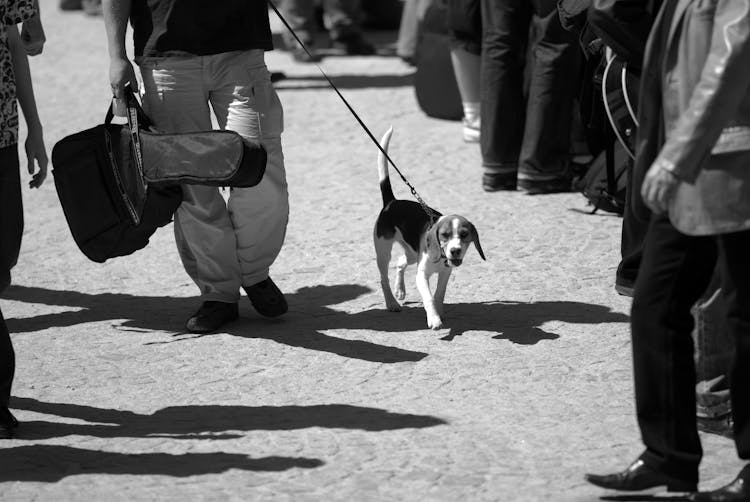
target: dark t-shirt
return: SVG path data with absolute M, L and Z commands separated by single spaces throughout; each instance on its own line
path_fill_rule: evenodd
M 273 47 L 268 15 L 268 5 L 266 0 L 132 0 L 130 20 L 133 27 L 135 56 L 209 55 L 232 51 L 256 49 L 271 50 Z

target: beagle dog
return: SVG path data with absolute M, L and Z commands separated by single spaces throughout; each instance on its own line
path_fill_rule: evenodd
M 395 199 L 389 179 L 387 158 L 379 151 L 378 160 L 380 187 L 383 205 L 374 227 L 374 244 L 384 297 L 387 309 L 394 312 L 402 310 L 399 301 L 405 299 L 404 273 L 407 265 L 418 263 L 416 281 L 426 314 L 428 328 L 435 329 L 443 328 L 443 306 L 446 288 L 452 269 L 461 265 L 469 245 L 473 243 L 482 259 L 486 260 L 474 225 L 464 217 L 456 214 L 444 215 L 432 210 L 437 216 L 437 221 L 433 220 L 418 202 Z M 398 258 L 395 291 L 395 297 L 389 284 L 388 269 L 394 242 L 399 242 L 405 253 Z M 381 139 L 381 146 L 387 153 L 392 131 L 391 127 Z M 438 277 L 434 296 L 430 289 L 429 280 L 436 273 Z

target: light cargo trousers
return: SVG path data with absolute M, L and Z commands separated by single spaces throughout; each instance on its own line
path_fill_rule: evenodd
M 250 50 L 205 56 L 145 58 L 137 58 L 143 80 L 143 107 L 158 129 L 167 132 L 186 132 L 212 129 L 211 108 L 220 128 L 235 131 L 245 138 L 261 141 L 268 153 L 267 167 L 262 181 L 256 187 L 231 189 L 227 202 L 216 187 L 183 185 L 184 200 L 175 216 L 174 227 L 178 251 L 186 271 L 200 289 L 203 301 L 237 302 L 241 286 L 250 286 L 268 277 L 270 267 L 279 253 L 285 237 L 289 211 L 287 185 L 280 137 L 283 129 L 283 111 L 264 61 L 263 50 Z

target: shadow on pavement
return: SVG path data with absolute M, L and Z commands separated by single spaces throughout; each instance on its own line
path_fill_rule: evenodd
M 283 431 L 317 427 L 337 429 L 353 429 L 374 432 L 410 428 L 424 428 L 447 424 L 444 420 L 433 416 L 393 413 L 381 409 L 339 404 L 332 404 L 301 406 L 256 406 L 195 405 L 167 407 L 148 415 L 125 410 L 107 409 L 67 403 L 47 403 L 32 398 L 12 397 L 10 405 L 12 409 L 29 411 L 88 422 L 84 424 L 40 421 L 23 421 L 15 436 L 20 439 L 35 440 L 75 435 L 93 436 L 103 438 L 128 437 L 132 438 L 159 437 L 174 439 L 237 439 L 241 432 L 264 430 Z
M 340 355 L 344 357 L 382 363 L 414 362 L 422 360 L 428 354 L 362 340 L 354 340 L 329 334 L 322 331 L 349 330 L 372 330 L 387 333 L 405 333 L 427 329 L 424 312 L 419 303 L 405 305 L 403 312 L 395 313 L 379 308 L 350 313 L 330 308 L 335 305 L 355 299 L 372 291 L 369 287 L 355 284 L 306 286 L 286 296 L 291 310 L 283 317 L 271 320 L 259 317 L 243 318 L 226 326 L 222 332 L 241 337 L 266 339 L 285 345 Z M 17 334 L 93 322 L 123 319 L 118 329 L 153 330 L 174 333 L 175 338 L 167 342 L 151 342 L 157 344 L 198 339 L 210 335 L 191 335 L 178 331 L 200 300 L 189 298 L 137 296 L 111 293 L 91 294 L 12 285 L 5 293 L 6 298 L 24 302 L 68 307 L 79 309 L 27 318 L 11 318 L 6 321 L 11 332 Z M 496 332 L 493 338 L 505 339 L 517 344 L 532 345 L 542 340 L 554 340 L 560 336 L 541 328 L 545 323 L 554 322 L 595 325 L 607 322 L 627 322 L 629 317 L 606 306 L 568 301 L 519 302 L 518 301 L 446 304 L 445 309 L 449 332 L 441 338 L 449 342 L 469 330 Z
M 627 495 L 612 495 L 600 497 L 600 500 L 606 501 L 625 502 L 676 502 L 689 501 L 690 499 L 685 495 L 680 494 L 676 495 L 667 494 L 663 495 L 647 494 L 629 494 Z
M 251 471 L 282 471 L 294 468 L 314 468 L 322 466 L 324 462 L 318 459 L 274 456 L 270 457 L 252 458 L 245 455 L 219 452 L 175 454 L 161 453 L 119 453 L 84 449 L 60 445 L 29 445 L 10 448 L 0 449 L 0 464 L 3 468 L 0 472 L 0 482 L 13 481 L 48 482 L 56 482 L 68 476 L 82 474 L 164 475 L 178 477 L 208 474 L 217 474 L 232 469 Z
M 613 312 L 608 306 L 569 301 L 550 301 L 528 302 L 504 301 L 496 302 L 446 305 L 446 313 L 449 323 L 453 326 L 448 336 L 442 339 L 449 341 L 469 330 L 494 331 L 499 333 L 492 338 L 504 339 L 520 345 L 533 345 L 542 340 L 554 340 L 559 338 L 558 334 L 541 329 L 543 324 L 550 322 L 597 325 L 601 323 L 628 322 L 629 316 L 619 312 Z
M 449 341 L 469 330 L 496 332 L 495 339 L 505 339 L 517 344 L 532 345 L 542 340 L 553 340 L 560 338 L 558 334 L 546 331 L 540 327 L 548 322 L 561 322 L 575 324 L 597 324 L 611 322 L 629 322 L 629 316 L 612 310 L 607 306 L 567 301 L 555 301 L 527 302 L 504 301 L 500 302 L 461 303 L 445 305 L 445 321 L 449 327 L 449 333 L 440 339 Z M 398 313 L 394 313 L 383 310 L 370 310 L 368 314 L 380 313 L 380 318 L 377 323 L 370 322 L 370 329 L 405 331 L 427 329 L 424 311 L 419 303 Z M 356 313 L 353 317 L 361 315 Z
M 352 89 L 383 88 L 410 87 L 414 85 L 414 74 L 405 74 L 381 75 L 335 75 L 330 77 L 333 82 L 339 90 Z M 288 91 L 318 89 L 330 88 L 330 84 L 320 75 L 314 75 L 300 76 L 288 74 L 274 86 L 279 91 Z
M 281 318 L 272 320 L 262 318 L 246 319 L 227 325 L 224 332 L 240 337 L 269 339 L 285 345 L 332 353 L 346 357 L 381 363 L 414 362 L 423 359 L 428 354 L 359 340 L 350 340 L 321 333 L 317 330 L 349 327 L 349 321 L 354 315 L 332 309 L 329 306 L 352 300 L 372 290 L 364 286 L 352 284 L 344 285 L 306 287 L 286 296 L 291 310 Z M 181 330 L 186 318 L 197 308 L 200 300 L 193 298 L 139 296 L 111 293 L 91 294 L 22 286 L 12 286 L 4 292 L 4 298 L 23 302 L 67 307 L 80 309 L 26 318 L 14 318 L 6 319 L 10 332 L 16 334 L 33 332 L 56 327 L 64 327 L 109 320 L 124 320 L 117 328 L 129 328 L 135 331 L 149 330 L 171 332 Z M 178 331 L 179 340 L 188 340 L 202 337 L 189 335 L 184 339 L 185 332 Z M 378 319 L 369 321 L 370 329 L 378 329 Z

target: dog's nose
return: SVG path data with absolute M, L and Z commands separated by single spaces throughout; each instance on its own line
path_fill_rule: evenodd
M 459 248 L 453 248 L 455 249 L 451 249 L 450 252 L 451 257 L 460 257 L 461 253 L 461 249 Z

